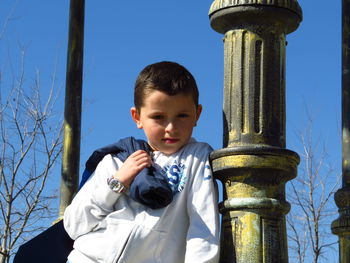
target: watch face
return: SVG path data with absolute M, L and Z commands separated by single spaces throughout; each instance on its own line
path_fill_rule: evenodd
M 114 178 L 113 178 L 109 180 L 108 183 L 112 191 L 119 193 L 121 193 L 124 189 L 124 187 L 122 183 L 118 180 Z

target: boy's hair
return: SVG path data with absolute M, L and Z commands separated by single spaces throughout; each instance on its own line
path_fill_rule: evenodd
M 198 106 L 198 100 L 199 94 L 196 82 L 194 78 L 190 72 L 184 67 L 177 63 L 173 62 L 163 61 L 146 66 L 139 74 L 135 84 L 134 95 L 134 104 L 137 110 L 139 111 L 143 105 L 145 96 L 146 96 L 152 91 L 157 90 L 165 93 L 170 96 L 181 94 L 192 95 L 195 105 Z

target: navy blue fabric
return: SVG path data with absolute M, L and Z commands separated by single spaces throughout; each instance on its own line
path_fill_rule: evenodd
M 69 236 L 66 232 L 63 225 L 63 219 L 49 228 L 32 239 L 21 245 L 18 250 L 14 258 L 13 263 L 66 263 L 68 255 L 72 251 L 74 242 Z
M 136 176 L 130 187 L 130 197 L 134 200 L 153 209 L 158 209 L 167 206 L 173 200 L 173 193 L 169 185 L 167 180 L 160 170 L 156 170 L 153 166 L 144 169 Z M 123 163 L 132 153 L 138 150 L 144 150 L 150 154 L 151 149 L 147 142 L 143 140 L 138 140 L 132 137 L 127 137 L 115 143 L 99 149 L 97 150 L 91 155 L 86 163 L 86 167 L 83 173 L 80 188 L 85 183 L 96 168 L 98 164 L 103 158 L 105 155 L 110 154 L 116 155 Z

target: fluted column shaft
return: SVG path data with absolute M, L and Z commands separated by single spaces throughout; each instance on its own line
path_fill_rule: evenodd
M 224 104 L 224 146 L 229 147 L 254 143 L 281 147 L 285 147 L 285 45 L 285 37 L 283 34 L 257 33 L 243 29 L 229 30 L 225 35 L 224 40 L 225 57 Z

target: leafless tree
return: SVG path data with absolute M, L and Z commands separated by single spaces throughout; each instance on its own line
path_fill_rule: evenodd
M 331 257 L 335 249 L 336 237 L 331 234 L 330 223 L 334 220 L 337 213 L 337 209 L 333 201 L 333 195 L 339 187 L 341 177 L 340 173 L 337 173 L 328 160 L 328 155 L 325 146 L 314 142 L 321 140 L 317 140 L 313 137 L 312 130 L 312 120 L 308 119 L 310 124 L 307 128 L 305 132 L 299 134 L 301 149 L 300 153 L 301 161 L 297 178 L 291 181 L 288 187 L 289 192 L 288 197 L 292 207 L 291 211 L 287 216 L 288 236 L 292 262 L 306 263 L 310 262 L 314 263 L 323 262 L 335 262 Z
M 51 204 L 56 197 L 56 193 L 47 190 L 47 182 L 55 164 L 59 159 L 62 148 L 62 121 L 60 115 L 55 115 L 54 106 L 57 96 L 55 80 L 55 75 L 52 79 L 51 87 L 41 87 L 39 73 L 30 81 L 25 77 L 24 64 L 25 52 L 22 52 L 22 62 L 17 73 L 12 75 L 11 80 L 0 71 L 0 263 L 8 263 L 20 244 L 29 239 L 44 228 L 43 220 L 57 215 L 57 208 Z

